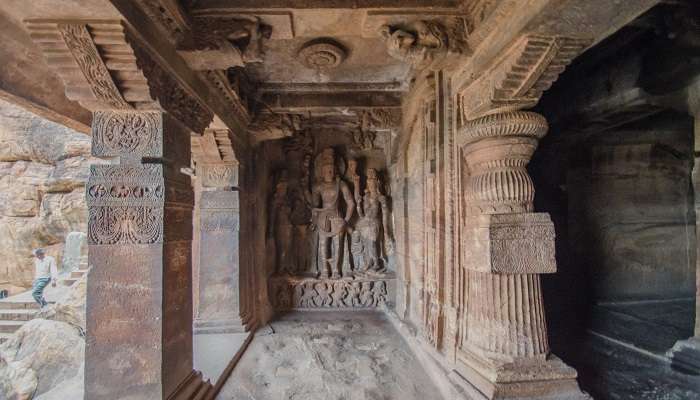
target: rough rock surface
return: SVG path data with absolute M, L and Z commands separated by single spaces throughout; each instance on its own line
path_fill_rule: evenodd
M 33 399 L 52 400 L 79 399 L 83 397 L 84 355 L 84 348 L 86 277 L 82 277 L 72 288 L 65 298 L 41 311 L 36 318 L 25 324 L 5 343 L 0 346 L 0 399 L 15 400 Z
M 382 314 L 374 312 L 300 312 L 288 314 L 272 324 L 275 334 L 256 336 L 217 399 L 222 400 L 249 400 L 286 399 L 327 400 L 440 399 L 439 392 L 407 345 Z
M 29 286 L 33 278 L 32 250 L 37 247 L 45 247 L 50 255 L 54 256 L 59 263 L 62 259 L 63 245 L 67 234 L 74 231 L 86 232 L 87 213 L 84 197 L 84 186 L 89 173 L 89 164 L 100 161 L 90 157 L 90 137 L 37 116 L 0 99 L 0 189 L 0 260 L 0 288 L 12 286 Z

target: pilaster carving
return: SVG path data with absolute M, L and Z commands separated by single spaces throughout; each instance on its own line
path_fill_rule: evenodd
M 460 101 L 465 119 L 470 120 L 486 115 L 534 107 L 544 91 L 548 89 L 572 60 L 591 44 L 591 40 L 586 39 L 554 36 L 529 35 L 522 38 L 510 48 L 492 70 L 485 73 L 460 94 Z

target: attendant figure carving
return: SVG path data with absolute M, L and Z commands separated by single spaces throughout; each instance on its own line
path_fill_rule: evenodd
M 318 235 L 318 249 L 319 259 L 316 266 L 320 269 L 318 275 L 322 278 L 328 278 L 330 273 L 331 279 L 337 279 L 341 277 L 343 244 L 349 221 L 353 214 L 355 207 L 353 197 L 347 184 L 341 180 L 336 170 L 334 149 L 326 147 L 319 156 L 320 180 L 314 184 L 312 190 L 308 195 L 312 208 L 312 214 L 313 226 L 316 230 Z M 345 204 L 345 215 L 341 215 L 341 199 Z
M 345 307 L 344 298 L 346 295 L 346 291 L 345 284 L 346 283 L 341 280 L 333 282 L 332 303 L 333 307 Z
M 294 273 L 296 269 L 293 264 L 296 260 L 294 256 L 293 241 L 293 232 L 294 228 L 291 220 L 292 210 L 288 187 L 287 170 L 282 170 L 280 174 L 275 187 L 275 191 L 271 203 L 271 217 L 269 222 L 268 235 L 273 235 L 274 239 L 276 258 L 275 263 L 278 274 L 290 274 Z
M 314 304 L 318 307 L 328 307 L 332 300 L 331 296 L 329 292 L 329 289 L 327 284 L 323 282 L 317 282 L 314 286 L 317 295 L 314 298 Z
M 378 172 L 370 167 L 367 171 L 366 191 L 363 197 L 358 197 L 357 209 L 360 219 L 356 228 L 360 234 L 362 249 L 362 265 L 359 272 L 363 274 L 381 274 L 386 271 L 385 260 L 381 255 L 385 247 L 387 254 L 391 254 L 393 250 L 393 243 L 390 236 L 388 227 L 389 215 L 387 197 L 380 193 Z

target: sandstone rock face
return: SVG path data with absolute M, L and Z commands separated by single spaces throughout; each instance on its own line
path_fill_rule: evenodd
M 46 120 L 4 101 L 0 101 L 0 191 L 0 260 L 0 289 L 9 285 L 29 287 L 33 278 L 33 268 L 32 249 L 45 246 L 48 254 L 54 256 L 60 265 L 62 259 L 66 237 L 71 232 L 86 232 L 87 211 L 84 199 L 84 186 L 89 174 L 89 164 L 102 161 L 90 157 L 90 137 Z
M 65 298 L 41 311 L 36 318 L 28 322 L 13 335 L 7 342 L 0 346 L 0 399 L 16 400 L 33 399 L 53 400 L 82 398 L 84 370 L 86 275 L 75 284 Z

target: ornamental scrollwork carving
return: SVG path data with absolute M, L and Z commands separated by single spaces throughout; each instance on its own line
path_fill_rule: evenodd
M 65 43 L 90 87 L 91 90 L 98 102 L 105 104 L 116 109 L 132 109 L 131 105 L 125 101 L 105 65 L 86 25 L 82 24 L 59 24 L 57 27 Z
M 202 184 L 205 187 L 211 187 L 222 188 L 238 186 L 238 164 L 203 164 L 198 169 Z
M 90 244 L 99 245 L 130 244 L 146 244 L 161 243 L 163 239 L 163 208 L 139 206 L 129 207 L 93 207 L 89 207 L 88 238 Z
M 232 210 L 220 211 L 202 210 L 200 225 L 203 232 L 231 232 L 240 230 L 240 219 L 237 211 Z

